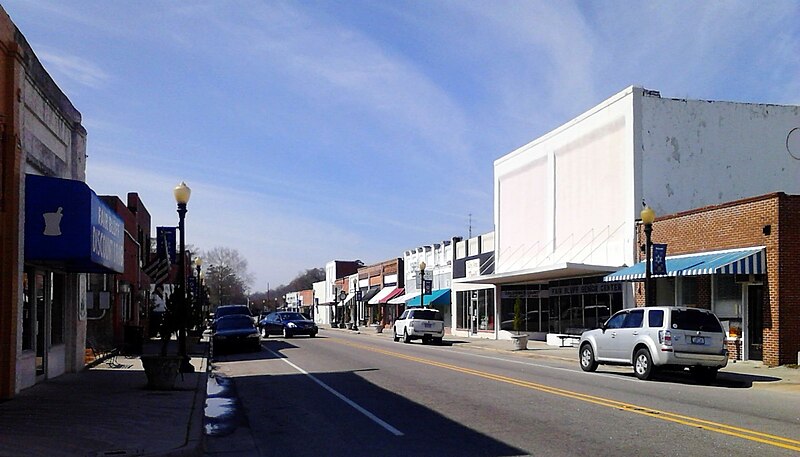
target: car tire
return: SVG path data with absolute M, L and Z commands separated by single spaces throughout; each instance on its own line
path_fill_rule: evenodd
M 593 350 L 590 344 L 586 343 L 580 347 L 579 354 L 579 359 L 580 365 L 583 371 L 588 372 L 593 372 L 597 370 L 598 364 L 594 357 Z
M 425 336 L 423 336 L 422 339 L 422 344 L 424 345 L 428 345 L 431 341 L 431 337 Z
M 283 328 L 283 337 L 286 338 L 291 338 L 292 335 L 291 334 L 287 328 Z
M 269 335 L 264 327 L 263 329 L 262 327 L 261 332 L 261 336 L 264 338 L 268 338 Z
M 308 335 L 312 338 L 316 337 L 317 333 L 318 332 L 312 332 Z
M 398 342 L 400 339 L 396 332 L 396 329 L 393 329 L 393 340 L 394 342 Z
M 636 377 L 642 380 L 646 380 L 651 379 L 655 371 L 653 364 L 652 357 L 648 349 L 642 348 L 635 353 L 634 360 L 634 373 Z
M 441 337 L 437 337 L 433 338 L 433 343 L 437 345 L 442 345 L 443 343 L 443 338 Z
M 403 342 L 405 343 L 409 343 L 411 342 L 411 338 L 408 334 L 407 329 L 404 329 L 404 333 Z

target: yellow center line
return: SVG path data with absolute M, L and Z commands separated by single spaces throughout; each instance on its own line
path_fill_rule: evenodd
M 329 339 L 341 344 L 398 358 L 454 371 L 556 395 L 646 416 L 701 429 L 800 452 L 800 441 L 788 438 L 683 415 L 590 395 L 491 373 L 395 352 L 374 347 L 350 342 L 335 337 Z

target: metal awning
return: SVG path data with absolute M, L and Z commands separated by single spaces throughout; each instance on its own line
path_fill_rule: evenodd
M 655 277 L 694 276 L 716 274 L 762 274 L 766 272 L 766 260 L 765 249 L 763 246 L 750 248 L 726 250 L 666 257 L 667 275 L 651 275 Z M 604 281 L 633 281 L 645 279 L 646 274 L 645 267 L 646 262 L 640 262 L 632 266 L 625 268 L 604 277 Z
M 454 283 L 475 284 L 492 284 L 496 285 L 507 284 L 554 280 L 564 278 L 594 275 L 607 274 L 617 270 L 620 266 L 603 266 L 567 262 L 530 269 L 499 273 L 472 278 L 466 278 L 453 280 Z

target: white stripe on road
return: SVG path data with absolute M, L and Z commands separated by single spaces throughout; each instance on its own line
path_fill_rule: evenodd
M 268 351 L 294 368 L 298 371 L 307 376 L 319 385 L 334 395 L 384 428 L 396 436 L 403 436 L 403 433 L 354 402 L 301 368 L 293 363 L 283 356 L 275 352 L 268 348 L 264 348 Z

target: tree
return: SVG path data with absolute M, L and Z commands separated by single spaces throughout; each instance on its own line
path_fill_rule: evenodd
M 205 277 L 205 281 L 209 291 L 211 305 L 238 304 L 245 304 L 250 286 L 254 281 L 252 274 L 248 272 L 247 260 L 242 257 L 236 249 L 224 247 L 217 247 L 204 252 L 201 256 L 205 265 L 208 265 Z

